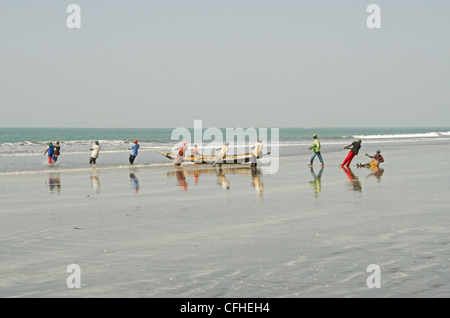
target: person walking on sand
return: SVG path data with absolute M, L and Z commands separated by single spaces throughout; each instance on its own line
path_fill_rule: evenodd
M 91 156 L 89 162 L 89 164 L 96 164 L 96 160 L 98 157 L 100 149 L 99 142 L 97 141 L 95 141 L 94 146 L 91 148 L 89 149 L 92 151 Z
M 256 168 L 257 164 L 257 159 L 261 157 L 262 155 L 263 144 L 262 141 L 263 141 L 260 137 L 258 141 L 251 149 L 253 149 L 251 159 L 251 167 Z
M 316 156 L 318 157 L 322 167 L 324 167 L 324 163 L 321 154 L 321 145 L 319 140 L 317 134 L 313 134 L 314 142 L 312 146 L 308 148 L 310 149 L 308 150 L 313 150 L 313 156 L 311 157 L 309 167 L 312 167 L 313 165 L 313 161 L 314 161 Z
M 216 156 L 213 166 L 216 166 L 217 164 L 220 166 L 221 166 L 225 158 L 229 148 L 229 142 L 226 142 L 221 148 L 217 148 L 215 149 L 220 151 L 219 152 Z
M 359 154 L 358 153 L 361 147 L 362 140 L 360 139 L 357 141 L 355 141 L 351 144 L 343 148 L 346 149 L 351 149 L 346 158 L 341 165 L 341 167 L 344 167 L 345 165 L 348 167 L 355 156 Z
M 186 154 L 187 148 L 188 150 L 187 141 L 183 141 L 183 144 L 181 145 L 177 154 L 174 162 L 175 166 L 180 166 L 183 161 L 184 158 Z
M 45 156 L 47 153 L 48 158 L 48 162 L 49 164 L 53 164 L 52 157 L 53 159 L 54 149 L 55 147 L 52 142 L 49 142 L 46 150 L 44 153 Z
M 138 155 L 138 150 L 140 146 L 137 139 L 135 139 L 133 145 L 128 149 L 132 151 L 131 152 L 129 158 L 129 162 L 131 165 L 134 164 L 135 159 Z
M 53 157 L 52 158 L 54 163 L 56 163 L 60 154 L 60 142 L 58 141 L 56 141 L 56 143 L 54 147 Z

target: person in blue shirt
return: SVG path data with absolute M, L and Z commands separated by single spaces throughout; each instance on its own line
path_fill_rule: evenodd
M 53 164 L 52 158 L 54 154 L 54 152 L 55 146 L 51 143 L 53 142 L 49 142 L 48 145 L 48 146 L 45 152 L 44 151 L 44 155 L 48 155 L 49 164 Z
M 135 159 L 138 155 L 138 151 L 139 147 L 138 140 L 135 139 L 134 142 L 134 144 L 128 149 L 131 150 L 130 157 L 129 155 L 129 160 L 130 164 L 133 164 Z

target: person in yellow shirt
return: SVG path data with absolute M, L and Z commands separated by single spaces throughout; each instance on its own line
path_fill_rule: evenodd
M 374 169 L 374 168 L 379 166 L 380 164 L 380 163 L 384 162 L 384 159 L 382 155 L 380 150 L 377 150 L 376 154 L 372 156 L 368 154 L 365 154 L 365 155 L 373 160 L 368 163 L 364 164 L 357 164 L 358 167 L 365 167 Z
M 310 149 L 308 150 L 313 150 L 313 155 L 311 158 L 310 162 L 309 167 L 312 167 L 313 165 L 313 161 L 315 160 L 316 156 L 318 157 L 320 162 L 321 162 L 322 167 L 324 167 L 324 164 L 323 159 L 321 153 L 321 145 L 319 140 L 317 134 L 313 134 L 314 142 L 312 146 L 308 148 Z

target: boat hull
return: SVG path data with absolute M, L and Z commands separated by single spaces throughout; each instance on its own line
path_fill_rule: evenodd
M 247 163 L 251 161 L 252 153 L 247 153 L 245 154 L 227 155 L 221 163 L 224 164 L 228 164 Z M 216 157 L 212 155 L 200 155 L 196 156 L 192 155 L 186 155 L 183 160 L 185 162 L 190 162 L 198 164 L 214 163 Z M 176 154 L 169 152 L 159 152 L 167 158 L 173 161 L 176 159 Z

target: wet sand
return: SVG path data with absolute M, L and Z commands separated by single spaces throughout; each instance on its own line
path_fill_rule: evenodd
M 250 297 L 290 298 L 296 297 L 450 297 L 449 258 L 450 155 L 449 144 L 443 141 L 428 145 L 387 146 L 381 149 L 386 161 L 381 172 L 356 167 L 356 163 L 369 161 L 363 153 L 373 154 L 377 148 L 363 145 L 360 155 L 354 159 L 350 171 L 337 166 L 348 153 L 322 153 L 327 166 L 322 171 L 317 159 L 313 170 L 308 167 L 309 156 L 281 158 L 279 172 L 275 174 L 254 173 L 246 166 L 226 166 L 222 169 L 195 165 L 106 169 L 96 168 L 80 171 L 42 172 L 30 174 L 0 176 L 0 297 Z M 71 263 L 81 267 L 81 289 L 69 289 L 65 282 L 70 275 L 66 270 Z M 380 265 L 381 288 L 368 288 L 366 281 L 370 274 L 365 271 L 370 264 Z

